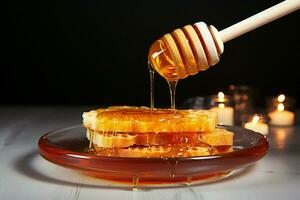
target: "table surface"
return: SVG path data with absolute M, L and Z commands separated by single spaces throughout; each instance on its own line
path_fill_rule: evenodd
M 75 171 L 64 168 L 53 164 L 40 157 L 37 150 L 37 141 L 41 135 L 53 129 L 75 125 L 81 123 L 81 113 L 94 107 L 48 107 L 0 106 L 0 199 L 6 200 L 15 199 L 61 199 L 65 200 L 72 199 L 155 199 L 234 199 L 300 199 L 300 126 L 285 128 L 271 128 L 268 136 L 270 144 L 270 148 L 268 154 L 261 160 L 256 163 L 241 170 L 237 174 L 217 182 L 206 184 L 191 186 L 185 186 L 173 188 L 143 188 L 133 192 L 131 187 L 116 187 L 114 184 L 85 176 Z

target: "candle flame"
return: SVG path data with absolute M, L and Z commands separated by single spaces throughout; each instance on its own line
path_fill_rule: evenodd
M 280 94 L 277 98 L 277 101 L 281 103 L 285 101 L 286 98 L 284 94 Z
M 284 111 L 284 104 L 283 103 L 279 103 L 277 107 L 277 110 L 280 112 Z
M 254 115 L 256 116 L 253 116 L 252 121 L 252 123 L 257 124 L 259 122 L 260 118 L 258 115 Z
M 220 102 L 224 102 L 224 100 L 225 96 L 223 92 L 219 92 L 218 95 L 218 101 Z
M 225 104 L 223 103 L 221 103 L 217 106 L 222 109 L 225 108 Z

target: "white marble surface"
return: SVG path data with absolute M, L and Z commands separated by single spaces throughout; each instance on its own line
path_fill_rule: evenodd
M 173 188 L 146 188 L 133 192 L 130 187 L 116 187 L 110 183 L 84 176 L 74 171 L 60 167 L 46 161 L 40 157 L 37 151 L 37 141 L 41 135 L 53 129 L 79 124 L 81 120 L 81 112 L 88 110 L 93 107 L 13 107 L 1 106 L 0 111 L 0 200 L 22 199 L 53 199 L 57 200 L 80 199 L 120 199 L 124 200 L 129 199 L 170 199 L 174 200 L 179 199 L 228 199 L 232 200 L 239 199 L 300 199 L 300 127 L 298 126 L 291 128 L 272 128 L 269 135 L 270 147 L 269 153 L 261 160 L 255 164 L 242 170 L 238 174 L 218 182 L 194 186 L 185 186 Z

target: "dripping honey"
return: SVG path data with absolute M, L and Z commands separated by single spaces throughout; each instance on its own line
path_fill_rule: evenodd
M 152 111 L 154 108 L 154 80 L 155 72 L 153 68 L 152 67 L 150 62 L 148 62 L 149 75 L 150 79 L 150 107 Z

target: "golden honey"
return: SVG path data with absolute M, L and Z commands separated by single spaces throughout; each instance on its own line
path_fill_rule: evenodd
M 183 78 L 187 77 L 187 74 L 185 73 L 184 66 L 177 65 L 179 64 L 174 62 L 174 57 L 165 43 L 162 39 L 158 39 L 160 40 L 155 41 L 150 48 L 149 53 L 148 59 L 151 64 L 151 67 L 163 77 L 167 80 L 170 81 L 176 81 Z

